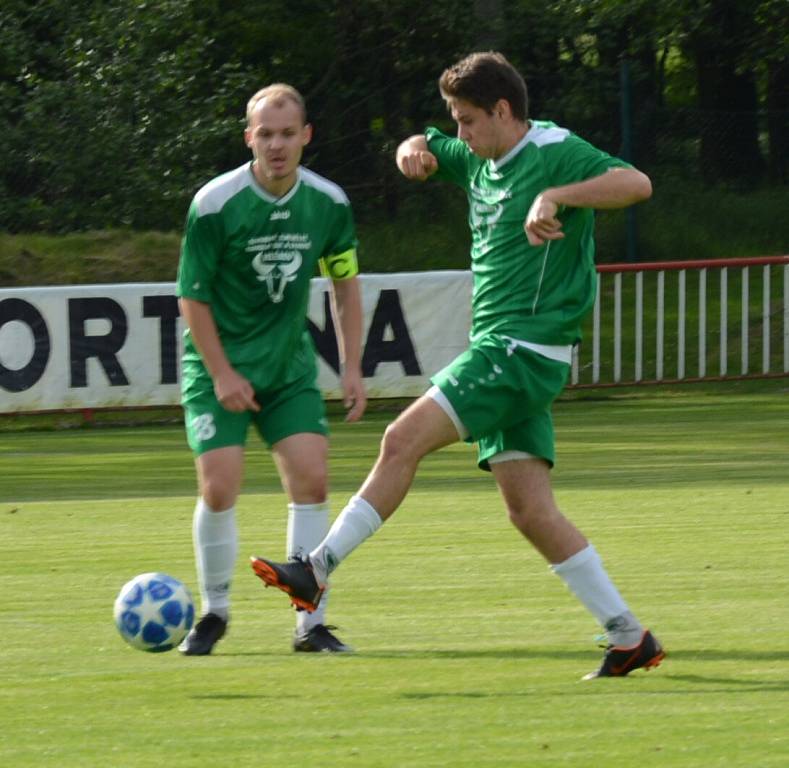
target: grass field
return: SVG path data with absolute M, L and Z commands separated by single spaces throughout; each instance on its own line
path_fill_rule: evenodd
M 121 584 L 139 571 L 166 570 L 196 589 L 191 550 L 192 466 L 179 426 L 5 432 L 0 437 L 0 675 L 0 765 L 15 768 L 325 766 L 395 767 L 452 766 L 650 766 L 780 768 L 789 765 L 789 576 L 786 565 L 789 513 L 789 394 L 784 385 L 748 395 L 685 392 L 682 396 L 562 401 L 556 407 L 558 462 L 554 477 L 557 500 L 596 545 L 627 601 L 664 642 L 670 655 L 658 670 L 624 679 L 578 682 L 599 663 L 598 627 L 509 525 L 490 477 L 474 469 L 473 450 L 462 445 L 428 457 L 409 497 L 395 517 L 336 572 L 329 617 L 359 652 L 352 657 L 296 656 L 288 649 L 293 616 L 283 595 L 264 589 L 245 564 L 247 553 L 283 554 L 286 504 L 267 453 L 252 441 L 245 492 L 238 509 L 241 542 L 231 631 L 212 657 L 186 659 L 175 653 L 147 656 L 122 643 L 112 623 L 112 602 Z M 331 467 L 335 510 L 356 487 L 373 460 L 387 414 L 378 413 L 351 427 L 335 419 Z

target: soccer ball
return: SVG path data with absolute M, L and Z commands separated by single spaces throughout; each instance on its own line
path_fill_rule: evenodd
M 121 637 L 134 648 L 149 652 L 161 652 L 170 650 L 179 644 L 191 628 L 194 620 L 194 604 L 190 591 L 182 582 L 166 574 L 153 572 L 139 575 L 129 581 L 122 587 L 114 604 L 114 620 Z

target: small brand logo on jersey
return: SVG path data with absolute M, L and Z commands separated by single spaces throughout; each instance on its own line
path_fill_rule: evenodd
M 272 212 L 269 218 L 269 221 L 282 220 L 287 220 L 291 214 L 290 210 L 278 210 Z

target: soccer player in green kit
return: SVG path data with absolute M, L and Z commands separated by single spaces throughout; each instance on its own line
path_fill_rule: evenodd
M 309 610 L 319 605 L 329 573 L 392 514 L 406 495 L 422 456 L 459 440 L 478 443 L 479 467 L 492 472 L 512 522 L 606 630 L 608 643 L 601 666 L 585 678 L 628 675 L 633 669 L 658 666 L 665 654 L 659 642 L 633 615 L 608 576 L 595 549 L 557 507 L 551 490 L 550 469 L 555 461 L 551 405 L 566 383 L 571 361 L 571 347 L 580 337 L 580 322 L 595 300 L 597 280 L 594 264 L 593 209 L 622 208 L 651 196 L 651 182 L 644 174 L 550 122 L 529 120 L 526 86 L 521 76 L 500 53 L 474 53 L 443 72 L 438 84 L 458 131 L 454 139 L 432 128 L 403 142 L 396 153 L 399 170 L 409 179 L 423 180 L 435 175 L 460 186 L 468 195 L 473 285 L 470 348 L 432 378 L 433 386 L 386 429 L 377 462 L 359 491 L 340 514 L 323 542 L 301 561 L 283 564 L 253 557 L 253 569 L 267 583 L 288 592 L 293 603 Z
M 291 86 L 276 83 L 256 93 L 248 102 L 245 138 L 254 160 L 207 183 L 194 197 L 188 213 L 177 280 L 177 293 L 187 328 L 182 376 L 182 398 L 188 442 L 195 455 L 199 492 L 193 520 L 193 535 L 203 615 L 179 648 L 186 655 L 207 655 L 226 631 L 229 619 L 229 593 L 237 552 L 235 505 L 241 487 L 247 431 L 251 422 L 270 447 L 288 500 L 287 551 L 289 558 L 310 552 L 328 531 L 327 476 L 327 425 L 322 397 L 316 386 L 316 358 L 306 321 L 311 279 L 318 265 L 330 281 L 342 366 L 341 384 L 349 422 L 359 420 L 367 404 L 360 367 L 361 305 L 357 274 L 355 229 L 349 201 L 340 187 L 299 165 L 302 153 L 312 134 L 301 95 Z M 296 651 L 342 652 L 351 650 L 332 633 L 319 613 L 299 612 L 293 646 Z

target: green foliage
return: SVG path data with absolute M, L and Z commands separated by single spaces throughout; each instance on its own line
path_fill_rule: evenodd
M 640 260 L 649 261 L 778 255 L 776 244 L 789 242 L 788 222 L 782 214 L 784 202 L 767 192 L 749 195 L 732 191 L 713 191 L 702 187 L 676 194 L 668 181 L 664 187 L 658 185 L 655 200 L 637 209 Z M 175 279 L 180 241 L 179 233 L 116 231 L 54 235 L 0 235 L 0 280 L 6 287 L 113 282 L 167 282 Z M 365 222 L 360 228 L 360 259 L 364 272 L 386 272 L 468 268 L 468 233 L 465 221 L 465 202 L 459 198 L 428 197 L 426 211 L 413 211 L 407 236 L 397 221 Z M 600 263 L 624 262 L 625 218 L 622 212 L 601 212 L 597 219 L 597 258 Z M 721 213 L 720 223 L 713 226 L 708 217 L 709 209 Z M 425 199 L 418 198 L 408 203 L 413 209 Z M 668 219 L 675 224 L 670 228 L 663 225 Z
M 235 127 L 241 145 L 238 104 L 250 85 L 235 62 L 221 62 L 222 53 L 214 49 L 210 32 L 212 19 L 211 4 L 163 0 L 152 5 L 120 0 L 110 3 L 84 3 L 78 22 L 57 31 L 58 61 L 49 68 L 23 68 L 18 85 L 22 98 L 7 118 L 12 134 L 23 136 L 27 151 L 11 153 L 20 166 L 6 170 L 3 218 L 19 227 L 58 231 L 100 228 L 106 225 L 171 229 L 183 215 L 190 192 L 228 159 L 228 128 Z M 48 24 L 52 10 L 35 5 L 30 17 L 38 28 Z M 193 157 L 216 157 L 216 167 L 195 165 Z
M 431 23 L 449 3 L 438 3 L 417 29 L 405 3 L 367 2 L 363 10 L 340 2 L 321 4 L 275 0 L 254 3 L 169 0 L 68 4 L 53 0 L 29 7 L 19 2 L 3 8 L 1 20 L 9 28 L 11 44 L 0 63 L 6 76 L 0 93 L 2 150 L 11 161 L 0 171 L 0 225 L 9 230 L 69 231 L 124 226 L 143 229 L 175 229 L 181 226 L 189 200 L 201 183 L 248 158 L 242 135 L 246 100 L 259 87 L 274 80 L 292 81 L 307 97 L 317 124 L 316 140 L 306 159 L 363 197 L 372 188 L 382 200 L 381 179 L 393 177 L 389 151 L 407 122 L 420 113 L 419 105 L 430 81 L 431 106 L 435 100 L 432 83 L 440 67 L 438 60 L 448 45 L 463 48 L 459 22 L 436 27 Z M 431 58 L 407 55 L 410 46 L 436 51 Z M 45 33 L 49 39 L 39 52 L 34 38 Z
M 723 14 L 716 3 L 681 0 L 557 0 L 480 2 L 439 0 L 419 8 L 406 0 L 313 3 L 308 0 L 107 0 L 44 0 L 34 3 L 10 0 L 0 6 L 0 157 L 0 229 L 12 232 L 67 232 L 114 229 L 179 231 L 191 196 L 205 181 L 249 158 L 242 139 L 244 106 L 251 92 L 275 79 L 291 82 L 305 94 L 316 134 L 304 162 L 342 185 L 349 193 L 361 224 L 411 230 L 412 198 L 434 208 L 436 197 L 403 184 L 391 159 L 398 141 L 432 123 L 447 123 L 435 82 L 445 66 L 476 47 L 496 45 L 523 70 L 529 84 L 534 116 L 556 119 L 610 152 L 622 151 L 620 65 L 627 58 L 631 72 L 634 160 L 650 173 L 681 169 L 680 185 L 697 177 L 700 162 L 710 173 L 709 180 L 759 181 L 764 144 L 768 145 L 770 178 L 781 183 L 787 171 L 786 42 L 780 31 L 783 6 L 778 0 L 727 0 Z M 715 81 L 725 84 L 727 72 L 743 85 L 740 98 L 769 109 L 767 128 L 726 113 L 679 113 L 666 107 L 696 107 Z M 708 60 L 718 68 L 704 80 L 700 63 Z M 715 110 L 740 109 L 742 104 L 715 103 Z M 715 57 L 699 57 L 702 50 L 715 50 Z M 748 144 L 750 155 L 733 151 Z M 723 85 L 712 92 L 729 94 Z
M 709 188 L 699 183 L 683 184 L 670 177 L 655 180 L 654 199 L 635 208 L 639 239 L 638 257 L 643 261 L 751 257 L 786 253 L 785 243 L 789 243 L 789 220 L 785 215 L 786 197 L 767 189 L 754 192 Z M 114 282 L 166 282 L 175 280 L 180 244 L 179 232 L 141 232 L 128 229 L 55 235 L 37 234 L 0 235 L 0 283 L 7 287 Z M 444 184 L 411 185 L 398 181 L 405 188 L 398 217 L 363 217 L 359 224 L 359 258 L 363 272 L 390 272 L 469 268 L 467 213 L 462 193 Z M 625 262 L 625 213 L 621 211 L 599 211 L 596 223 L 597 261 L 601 263 Z

